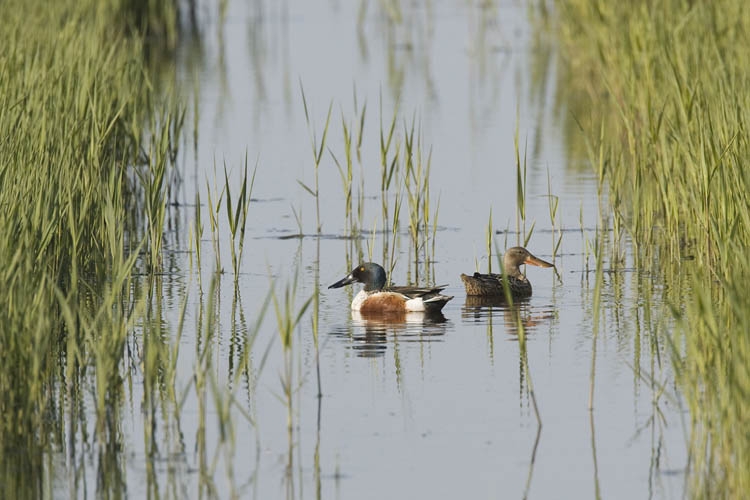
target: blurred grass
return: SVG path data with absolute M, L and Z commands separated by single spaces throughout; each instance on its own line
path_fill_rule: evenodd
M 145 52 L 141 26 L 148 25 L 147 33 L 163 32 L 166 41 L 177 31 L 176 18 L 168 12 L 176 2 L 145 2 L 150 8 L 139 9 L 136 2 L 113 0 L 56 1 L 6 0 L 0 27 L 0 173 L 0 320 L 0 496 L 6 498 L 42 497 L 45 467 L 43 453 L 50 445 L 64 449 L 66 433 L 70 439 L 86 425 L 79 405 L 84 393 L 90 392 L 95 402 L 97 440 L 103 448 L 119 449 L 118 409 L 122 401 L 126 335 L 145 312 L 146 300 L 131 280 L 140 252 L 150 255 L 149 264 L 159 259 L 168 186 L 164 171 L 173 156 L 173 137 L 182 117 L 154 91 L 143 61 Z M 107 480 L 120 481 L 116 475 L 102 477 L 101 490 L 107 491 Z M 161 18 L 151 8 L 165 8 Z M 111 486 L 119 492 L 120 483 Z
M 561 110 L 571 116 L 602 181 L 607 181 L 615 222 L 626 230 L 634 244 L 637 266 L 659 274 L 668 289 L 687 281 L 681 293 L 668 293 L 677 326 L 672 335 L 673 365 L 692 418 L 690 484 L 692 497 L 742 497 L 750 488 L 750 296 L 745 289 L 750 273 L 750 171 L 745 164 L 750 156 L 748 128 L 750 103 L 750 14 L 743 0 L 687 1 L 680 0 L 616 2 L 599 0 L 556 0 L 556 36 L 561 46 L 559 100 Z M 581 152 L 581 140 L 569 137 L 573 156 Z

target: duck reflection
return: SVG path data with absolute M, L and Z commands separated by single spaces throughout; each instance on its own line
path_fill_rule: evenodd
M 384 355 L 389 343 L 397 342 L 401 344 L 411 342 L 423 343 L 437 341 L 441 341 L 446 332 L 447 320 L 441 312 L 430 313 L 418 312 L 364 313 L 352 310 L 350 324 L 348 328 L 332 332 L 332 335 L 348 339 L 351 343 L 351 348 L 356 351 L 358 356 L 371 358 Z
M 484 296 L 467 296 L 465 303 L 461 310 L 462 319 L 469 322 L 492 325 L 496 319 L 502 319 L 506 332 L 511 335 L 518 335 L 520 325 L 526 333 L 533 333 L 540 325 L 547 324 L 556 317 L 556 312 L 552 306 L 531 307 L 530 298 L 516 298 L 511 305 L 504 297 Z

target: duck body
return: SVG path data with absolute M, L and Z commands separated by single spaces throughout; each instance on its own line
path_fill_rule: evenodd
M 461 278 L 468 296 L 505 296 L 506 283 L 511 296 L 518 298 L 528 297 L 532 295 L 532 287 L 530 281 L 520 272 L 520 265 L 527 264 L 548 268 L 554 266 L 550 263 L 536 257 L 523 247 L 512 247 L 506 251 L 503 261 L 505 274 L 498 274 L 490 273 L 484 274 L 476 272 L 472 275 L 461 274 Z
M 505 296 L 505 288 L 504 281 L 507 279 L 509 290 L 512 297 L 528 297 L 532 295 L 532 287 L 530 281 L 524 276 L 517 277 L 509 276 L 504 277 L 503 275 L 491 273 L 484 274 L 476 272 L 472 275 L 461 274 L 461 278 L 464 284 L 466 292 L 468 296 Z
M 385 271 L 380 265 L 373 263 L 363 263 L 356 267 L 345 277 L 328 287 L 329 289 L 342 287 L 355 282 L 365 283 L 365 288 L 355 295 L 351 305 L 352 310 L 364 313 L 396 313 L 417 312 L 434 313 L 438 312 L 454 297 L 441 294 L 446 286 L 428 287 L 397 286 L 385 287 L 386 279 Z

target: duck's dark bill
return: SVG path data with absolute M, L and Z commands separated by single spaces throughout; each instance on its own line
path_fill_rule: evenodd
M 328 287 L 330 289 L 335 288 L 339 288 L 349 284 L 355 281 L 354 277 L 351 274 L 333 284 Z

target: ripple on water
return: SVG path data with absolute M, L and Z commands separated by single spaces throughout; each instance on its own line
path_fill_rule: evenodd
M 331 336 L 349 344 L 349 347 L 361 357 L 378 357 L 386 353 L 388 342 L 416 342 L 421 343 L 442 341 L 449 323 L 442 313 L 435 313 L 429 314 L 420 312 L 363 314 L 352 310 L 351 320 L 348 324 L 332 329 Z
M 524 298 L 516 299 L 511 305 L 502 297 L 491 297 L 467 296 L 464 304 L 461 309 L 461 318 L 464 323 L 470 323 L 503 326 L 507 334 L 516 338 L 522 326 L 526 335 L 533 335 L 540 326 L 548 325 L 557 318 L 557 309 L 552 305 L 531 304 L 530 298 Z

